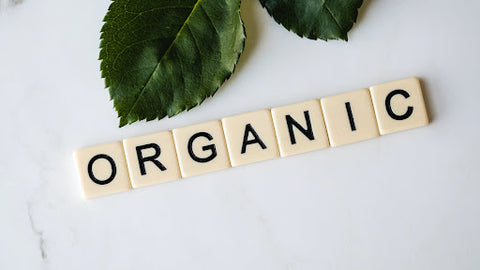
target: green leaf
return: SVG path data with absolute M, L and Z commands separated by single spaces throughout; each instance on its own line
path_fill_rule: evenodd
M 312 39 L 321 39 L 325 40 L 332 39 L 341 39 L 347 41 L 348 39 L 347 33 L 356 21 L 358 10 L 362 4 L 363 0 L 260 0 L 261 4 L 266 8 L 268 12 L 278 23 L 282 24 L 285 28 L 294 32 L 300 36 Z
M 240 0 L 113 0 L 105 17 L 101 35 L 100 55 L 102 75 L 120 119 L 120 127 L 144 119 L 148 121 L 174 115 L 197 106 L 207 97 L 212 96 L 233 71 L 244 46 L 245 35 L 242 21 L 239 14 Z

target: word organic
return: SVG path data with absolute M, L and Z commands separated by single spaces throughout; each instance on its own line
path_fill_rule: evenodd
M 428 124 L 428 118 L 418 78 L 409 78 L 342 94 L 280 107 L 252 112 L 167 131 L 126 139 L 121 142 L 114 142 L 79 150 L 74 153 L 74 157 L 86 199 L 164 182 L 275 158 L 280 156 L 284 157 L 311 151 L 348 144 L 408 129 L 424 126 Z

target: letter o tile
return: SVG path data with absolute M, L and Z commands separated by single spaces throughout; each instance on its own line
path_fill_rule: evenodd
M 131 188 L 122 142 L 119 141 L 110 143 L 81 149 L 74 152 L 74 158 L 83 189 L 84 197 L 87 199 L 103 196 L 119 192 L 130 190 Z

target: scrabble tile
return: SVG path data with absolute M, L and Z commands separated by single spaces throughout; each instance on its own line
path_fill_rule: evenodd
M 212 121 L 176 129 L 173 130 L 173 135 L 177 152 L 181 173 L 183 177 L 187 177 L 225 169 L 230 167 L 229 159 L 221 122 L 217 120 Z
M 379 136 L 377 124 L 368 88 L 345 93 L 328 97 L 322 98 L 321 103 L 324 115 L 327 130 L 331 146 L 338 146 L 373 138 Z
M 275 158 L 279 156 L 279 152 L 271 114 L 269 109 L 265 109 L 263 110 L 257 111 L 229 117 L 223 118 L 222 121 L 224 129 L 231 162 L 233 167 Z
M 122 142 L 119 141 L 81 149 L 74 152 L 74 158 L 83 189 L 84 197 L 88 199 L 111 194 L 119 192 L 126 191 L 131 189 L 125 157 Z
M 170 131 L 164 131 L 148 135 L 125 139 L 123 142 L 130 177 L 133 187 L 137 188 L 170 181 L 181 178 L 180 170 L 178 164 L 177 157 L 172 135 Z
M 321 108 L 319 100 L 311 100 L 305 102 L 274 108 L 271 111 L 279 146 L 281 156 L 284 157 L 316 150 L 327 148 L 329 144 Z
M 370 89 L 373 103 L 379 127 L 380 134 L 383 135 L 423 126 L 428 125 L 429 121 L 424 101 L 420 84 L 419 79 L 414 77 L 373 86 Z

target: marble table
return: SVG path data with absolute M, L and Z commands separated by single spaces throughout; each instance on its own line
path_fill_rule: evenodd
M 99 71 L 99 30 L 110 1 L 100 0 L 1 0 L 0 5 L 0 106 L 0 215 L 0 269 L 416 269 L 480 269 L 480 119 L 478 78 L 480 74 L 479 1 L 369 0 L 361 9 L 358 23 L 349 34 L 350 41 L 315 41 L 299 38 L 274 22 L 256 0 L 244 0 L 242 8 L 248 39 L 236 72 L 214 97 L 201 106 L 170 119 L 136 123 L 121 129 Z M 226 116 L 318 98 L 410 76 L 421 77 L 432 123 L 428 126 L 359 143 L 245 166 L 92 200 L 83 200 L 72 157 L 74 149 L 221 118 Z

